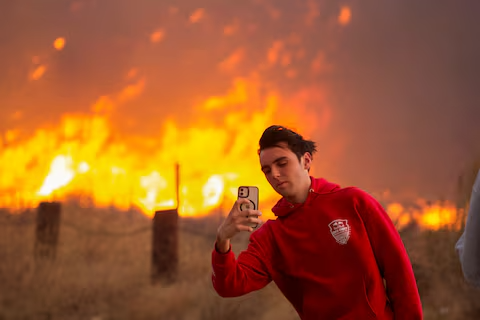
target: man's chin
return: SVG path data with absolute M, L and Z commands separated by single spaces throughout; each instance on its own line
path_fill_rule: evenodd
M 280 195 L 285 198 L 289 198 L 288 197 L 290 193 L 287 190 L 283 189 L 275 188 L 275 191 Z

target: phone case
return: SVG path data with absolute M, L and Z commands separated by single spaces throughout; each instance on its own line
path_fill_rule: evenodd
M 258 210 L 259 196 L 259 191 L 258 187 L 252 186 L 240 186 L 238 189 L 238 198 L 246 198 L 250 200 L 250 204 L 243 204 L 241 205 L 240 210 L 250 210 L 248 209 Z M 259 225 L 255 224 L 254 224 L 249 225 L 253 228 L 255 228 Z

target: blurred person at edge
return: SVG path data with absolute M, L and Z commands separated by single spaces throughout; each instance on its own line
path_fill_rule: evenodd
M 301 135 L 285 127 L 273 125 L 267 128 L 260 138 L 258 151 L 261 168 L 271 186 L 282 197 L 272 209 L 277 218 L 268 221 L 255 231 L 249 225 L 253 223 L 261 223 L 259 210 L 240 211 L 240 205 L 249 200 L 243 199 L 237 200 L 226 219 L 218 228 L 215 246 L 212 252 L 212 281 L 214 289 L 221 297 L 237 297 L 262 288 L 273 280 L 298 313 L 302 320 L 325 319 L 376 319 L 415 320 L 423 318 L 421 303 L 412 267 L 399 233 L 383 208 L 372 196 L 356 187 L 343 188 L 322 178 L 311 177 L 309 172 L 316 147 L 315 142 L 303 139 Z M 249 246 L 236 257 L 231 248 L 230 240 L 241 231 L 251 232 Z
M 472 189 L 468 213 L 464 231 L 455 246 L 458 254 L 465 280 L 471 285 L 479 289 L 480 289 L 480 169 L 477 174 L 475 182 Z

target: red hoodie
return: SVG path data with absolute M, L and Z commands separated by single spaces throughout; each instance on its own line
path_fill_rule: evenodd
M 338 319 L 347 320 L 378 319 L 413 320 L 422 319 L 422 308 L 412 268 L 402 241 L 390 218 L 378 202 L 366 192 L 354 187 L 342 188 L 323 179 L 312 179 L 311 189 L 305 203 L 294 205 L 282 198 L 272 210 L 278 219 L 268 221 L 251 235 L 248 248 L 239 254 L 237 260 L 231 249 L 223 255 L 214 249 L 212 253 L 212 282 L 217 293 L 223 297 L 235 297 L 260 289 L 273 280 L 281 291 L 294 307 L 302 320 L 319 319 Z

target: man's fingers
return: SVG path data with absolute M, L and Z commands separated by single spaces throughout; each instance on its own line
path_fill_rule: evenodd
M 255 224 L 260 225 L 262 222 L 262 220 L 258 218 L 250 217 L 247 220 L 247 222 L 251 224 Z
M 253 217 L 240 217 L 238 221 L 237 222 L 237 230 L 246 231 L 253 231 L 253 229 L 249 230 L 251 229 L 244 228 L 245 226 L 248 227 L 252 228 L 252 227 L 256 228 L 262 224 L 263 222 L 261 219 Z M 242 226 L 244 227 L 239 227 Z
M 245 224 L 253 222 L 256 223 L 259 221 L 261 221 L 258 217 L 258 215 L 240 215 L 242 216 L 237 216 L 234 221 L 235 221 L 236 224 Z
M 248 204 L 252 202 L 248 199 L 246 198 L 239 198 L 236 200 L 236 204 L 240 210 L 240 206 L 243 204 Z
M 242 224 L 238 224 L 237 226 L 237 230 L 240 231 L 245 231 L 252 232 L 253 230 L 253 228 L 247 225 Z
M 250 210 L 246 210 L 240 211 L 238 215 L 241 216 L 253 216 L 258 217 L 262 215 L 262 213 L 260 211 L 256 210 L 248 209 Z

